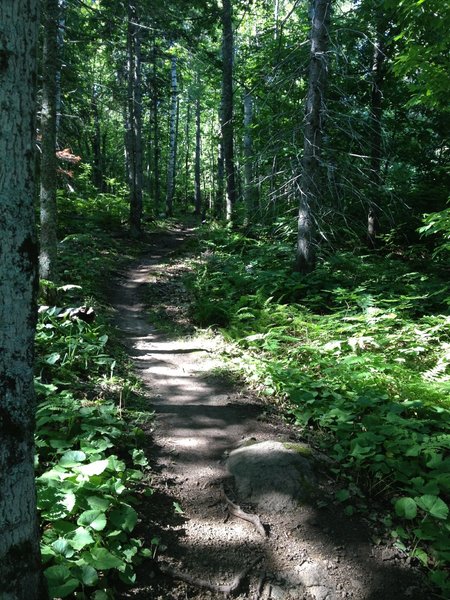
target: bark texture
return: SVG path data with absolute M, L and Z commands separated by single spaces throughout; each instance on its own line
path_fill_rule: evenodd
M 325 108 L 324 97 L 328 74 L 328 68 L 327 53 L 329 41 L 329 25 L 332 0 L 314 0 L 312 7 L 311 40 L 311 47 L 309 69 L 309 82 L 306 103 L 306 109 L 304 135 L 304 147 L 299 208 L 296 263 L 296 269 L 300 272 L 307 272 L 313 270 L 316 261 L 314 216 L 321 196 L 321 177 L 320 158 L 322 147 L 322 133 L 325 114 Z
M 196 135 L 195 158 L 195 214 L 200 215 L 202 210 L 201 187 L 201 109 L 200 100 L 198 97 L 196 100 Z
M 104 192 L 104 183 L 102 142 L 101 125 L 99 105 L 99 92 L 97 87 L 95 84 L 92 89 L 91 102 L 91 107 L 94 124 L 92 139 L 93 161 L 93 181 L 94 185 L 100 192 Z
M 216 218 L 223 218 L 224 200 L 224 152 L 222 131 L 220 131 L 217 147 L 217 187 L 214 202 L 214 214 Z M 219 123 L 222 124 L 223 120 L 223 98 L 219 110 Z
M 223 36 L 222 51 L 223 74 L 222 81 L 222 134 L 226 180 L 226 218 L 228 222 L 232 222 L 234 208 L 237 198 L 234 153 L 234 147 L 233 100 L 233 54 L 234 48 L 231 0 L 223 0 L 222 19 Z
M 175 175 L 176 153 L 176 144 L 177 138 L 176 134 L 178 89 L 177 84 L 177 62 L 176 57 L 173 57 L 171 63 L 171 99 L 169 137 L 169 155 L 168 164 L 167 183 L 166 206 L 166 212 L 168 216 L 172 216 L 173 212 L 173 204 L 175 188 Z
M 190 159 L 190 134 L 191 112 L 191 99 L 188 94 L 187 100 L 187 104 L 185 126 L 185 162 L 184 169 L 185 173 L 184 190 L 184 203 L 186 210 L 189 204 L 189 187 Z
M 42 80 L 42 104 L 40 125 L 42 138 L 41 151 L 40 213 L 40 225 L 41 223 L 39 264 L 40 278 L 55 281 L 56 277 L 57 243 L 57 171 L 56 148 L 57 126 L 57 74 L 59 65 L 58 52 L 58 33 L 59 11 L 58 0 L 45 0 L 43 7 L 43 22 L 44 26 Z
M 382 150 L 382 144 L 383 88 L 385 75 L 384 70 L 385 55 L 384 50 L 384 45 L 385 27 L 380 17 L 376 15 L 376 38 L 374 46 L 372 69 L 371 117 L 372 134 L 371 139 L 371 193 L 369 198 L 368 221 L 367 238 L 370 247 L 375 247 L 377 241 L 379 210 L 379 199 L 381 191 L 382 181 L 381 172 Z
M 246 206 L 248 219 L 251 220 L 257 207 L 256 189 L 254 183 L 254 164 L 252 131 L 253 113 L 253 99 L 251 93 L 247 92 L 244 97 L 244 137 L 243 141 L 244 157 L 244 198 Z
M 36 316 L 36 301 L 38 250 L 35 233 L 33 200 L 35 188 L 34 169 L 36 91 L 36 62 L 39 4 L 36 0 L 3 0 L 0 5 L 0 132 L 0 401 L 0 600 L 35 600 L 43 597 L 41 588 L 39 541 L 34 474 L 34 434 L 35 400 L 33 382 L 33 346 Z
M 139 26 L 136 0 L 130 0 L 128 7 L 128 26 L 127 41 L 128 63 L 128 110 L 127 127 L 128 165 L 130 192 L 130 232 L 133 237 L 141 236 L 142 220 L 143 169 L 142 162 L 142 93 L 141 70 L 141 31 Z
M 152 61 L 152 93 L 151 114 L 153 134 L 153 201 L 154 211 L 156 215 L 159 215 L 161 208 L 160 168 L 160 151 L 159 128 L 159 109 L 157 69 L 157 63 L 158 57 L 156 39 L 153 40 Z

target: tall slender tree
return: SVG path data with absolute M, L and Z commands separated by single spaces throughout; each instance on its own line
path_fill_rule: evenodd
M 233 97 L 233 64 L 234 44 L 232 10 L 232 5 L 231 0 L 223 0 L 222 15 L 222 27 L 223 31 L 222 48 L 222 112 L 221 110 L 222 121 L 221 125 L 226 179 L 226 218 L 228 222 L 232 222 L 234 209 L 237 197 L 234 149 Z
M 185 156 L 184 175 L 185 179 L 184 184 L 185 189 L 184 192 L 184 203 L 186 209 L 188 207 L 189 197 L 189 191 L 190 187 L 189 183 L 190 161 L 190 135 L 191 113 L 191 97 L 189 92 L 187 96 L 186 108 L 185 131 Z
M 216 218 L 223 218 L 224 198 L 224 176 L 225 172 L 224 163 L 224 151 L 222 130 L 219 133 L 219 138 L 217 144 L 217 186 L 214 201 L 214 214 Z M 223 120 L 223 103 L 222 101 L 219 110 L 219 123 L 222 124 Z
M 200 98 L 196 97 L 196 109 L 195 113 L 196 117 L 196 134 L 195 157 L 195 170 L 194 168 L 195 176 L 195 214 L 200 215 L 202 211 L 201 186 L 201 107 Z
M 173 204 L 175 189 L 175 180 L 176 152 L 177 138 L 176 133 L 178 88 L 177 77 L 177 59 L 174 55 L 171 60 L 171 97 L 169 135 L 169 153 L 167 179 L 166 208 L 166 214 L 171 217 L 173 213 Z
M 1 600 L 37 600 L 45 597 L 41 586 L 39 542 L 34 471 L 34 442 L 35 400 L 33 374 L 33 353 L 35 328 L 38 254 L 33 201 L 35 189 L 34 172 L 35 165 L 36 59 L 39 21 L 39 2 L 35 0 L 3 0 L 0 4 L 0 129 L 0 396 L 0 594 Z
M 248 217 L 252 217 L 256 207 L 256 190 L 253 177 L 254 167 L 253 163 L 254 159 L 253 152 L 252 127 L 253 121 L 253 98 L 250 91 L 246 91 L 244 98 L 244 138 L 243 142 L 244 160 L 244 198 Z
M 328 73 L 327 53 L 329 40 L 329 28 L 332 0 L 314 0 L 312 5 L 311 38 L 308 91 L 307 90 L 302 172 L 301 177 L 296 260 L 296 269 L 300 272 L 307 272 L 313 269 L 316 261 L 315 242 L 315 227 L 314 223 L 316 207 L 322 194 L 320 157 L 322 149 L 322 133 L 325 114 L 325 91 Z
M 379 199 L 381 195 L 381 189 L 382 179 L 381 174 L 382 152 L 382 130 L 383 100 L 383 88 L 385 75 L 384 71 L 385 57 L 385 45 L 384 41 L 385 33 L 385 28 L 384 19 L 381 13 L 381 8 L 377 8 L 375 16 L 376 26 L 375 40 L 373 50 L 371 104 L 370 108 L 371 116 L 371 138 L 370 142 L 371 170 L 371 180 L 372 188 L 369 194 L 368 227 L 367 233 L 369 245 L 373 248 L 376 244 L 378 225 Z
M 156 39 L 153 40 L 152 61 L 152 109 L 153 131 L 153 170 L 154 192 L 154 196 L 153 200 L 155 213 L 158 215 L 160 211 L 161 207 L 160 169 L 160 145 L 159 122 L 159 105 L 158 96 L 157 73 L 157 48 Z
M 127 38 L 128 70 L 128 115 L 127 119 L 128 163 L 130 194 L 130 232 L 133 237 L 141 236 L 142 216 L 143 172 L 142 149 L 142 92 L 141 69 L 141 30 L 136 0 L 129 0 L 128 5 Z
M 40 193 L 40 221 L 41 225 L 39 267 L 41 279 L 54 280 L 56 276 L 57 244 L 57 172 L 56 149 L 57 123 L 57 74 L 59 66 L 58 51 L 58 35 L 59 7 L 58 0 L 45 0 L 43 4 L 43 25 L 44 23 L 42 74 L 42 102 L 40 126 L 41 132 L 41 170 Z

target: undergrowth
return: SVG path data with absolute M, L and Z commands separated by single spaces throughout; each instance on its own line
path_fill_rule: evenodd
M 449 398 L 450 380 L 449 287 L 446 280 L 433 265 L 405 256 L 398 258 L 374 253 L 359 255 L 349 251 L 340 251 L 322 258 L 314 272 L 306 276 L 292 273 L 293 247 L 290 237 L 261 231 L 254 237 L 214 227 L 202 239 L 203 254 L 188 282 L 194 296 L 193 317 L 199 325 L 221 327 L 224 335 L 238 343 L 243 352 L 232 360 L 238 370 L 273 403 L 278 405 L 335 460 L 334 472 L 342 484 L 335 501 L 342 504 L 348 516 L 357 510 L 375 521 L 381 519 L 397 547 L 427 568 L 431 578 L 446 594 L 450 591 L 450 583 L 445 570 L 450 558 L 450 525 L 448 504 L 450 488 L 450 443 Z M 376 505 L 382 512 L 373 512 Z
M 148 463 L 142 448 L 143 433 L 136 420 L 150 421 L 151 411 L 133 411 L 133 402 L 138 390 L 138 385 L 106 319 L 105 283 L 121 263 L 140 250 L 140 244 L 128 242 L 123 228 L 126 206 L 122 198 L 104 197 L 85 198 L 60 196 L 60 229 L 64 237 L 59 246 L 60 286 L 43 281 L 42 285 L 36 341 L 36 388 L 38 399 L 36 423 L 36 460 L 38 508 L 40 514 L 42 559 L 51 598 L 75 597 L 79 599 L 105 600 L 114 597 L 117 586 L 135 582 L 135 566 L 154 553 L 151 534 L 144 539 L 134 533 L 139 520 L 137 505 L 152 493 Z

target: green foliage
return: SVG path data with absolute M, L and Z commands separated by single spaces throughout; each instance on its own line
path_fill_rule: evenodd
M 450 558 L 448 504 L 450 489 L 450 430 L 449 411 L 450 351 L 448 301 L 450 293 L 445 279 L 427 263 L 340 252 L 323 258 L 316 271 L 304 277 L 292 274 L 290 261 L 291 249 L 288 243 L 261 236 L 254 240 L 241 234 L 214 231 L 205 241 L 205 252 L 190 283 L 194 296 L 194 316 L 203 324 L 222 326 L 224 335 L 238 343 L 243 355 L 232 362 L 262 394 L 291 414 L 306 435 L 313 429 L 315 439 L 336 461 L 335 473 L 345 483 L 336 500 L 345 504 L 348 515 L 356 508 L 366 512 L 368 500 L 394 505 L 394 515 L 403 528 L 401 545 L 436 574 Z M 215 311 L 204 307 L 221 307 L 220 322 Z
M 125 244 L 113 239 L 111 232 L 118 231 L 123 203 L 112 201 L 101 209 L 104 198 L 92 200 L 94 215 L 84 210 L 89 201 L 67 199 L 68 206 L 82 216 L 84 233 L 68 235 L 61 247 L 60 263 L 66 266 L 65 278 L 73 276 L 77 284 L 64 285 L 54 289 L 60 307 L 40 305 L 36 339 L 36 389 L 39 401 L 36 418 L 36 459 L 38 506 L 41 522 L 41 545 L 44 568 L 51 598 L 65 598 L 76 592 L 78 598 L 110 598 L 118 581 L 128 584 L 135 582 L 135 567 L 153 552 L 134 533 L 138 520 L 137 506 L 140 495 L 148 488 L 148 462 L 139 444 L 143 433 L 133 422 L 133 412 L 122 406 L 135 384 L 123 360 L 122 351 L 111 342 L 111 333 L 104 320 L 103 311 L 96 302 L 94 323 L 88 323 L 76 316 L 81 303 L 86 304 L 85 289 L 101 298 L 98 278 L 107 276 L 117 265 L 120 249 L 124 250 Z M 109 233 L 98 234 L 97 224 L 103 220 L 110 223 Z M 92 269 L 86 269 L 86 257 L 91 257 Z M 97 263 L 94 258 L 98 256 L 103 259 Z M 63 210 L 63 228 L 66 214 Z M 152 416 L 147 411 L 146 420 Z
M 424 224 L 418 231 L 425 236 L 438 236 L 444 240 L 437 244 L 436 252 L 436 256 L 448 253 L 450 250 L 450 209 L 445 209 L 441 211 L 424 215 Z
M 110 572 L 116 572 L 124 583 L 134 583 L 134 568 L 147 554 L 142 541 L 131 536 L 137 522 L 136 503 L 136 490 L 145 473 L 147 461 L 141 450 L 136 449 L 136 438 L 140 431 L 135 428 L 128 434 L 129 425 L 121 418 L 119 409 L 114 402 L 97 398 L 89 399 L 79 392 L 91 392 L 95 382 L 111 380 L 115 360 L 105 352 L 106 337 L 104 326 L 91 326 L 79 320 L 71 321 L 61 309 L 41 309 L 37 337 L 39 377 L 35 383 L 40 400 L 37 412 L 37 428 L 36 432 L 38 508 L 43 529 L 42 540 L 42 553 L 51 597 L 65 597 L 77 590 L 109 586 Z

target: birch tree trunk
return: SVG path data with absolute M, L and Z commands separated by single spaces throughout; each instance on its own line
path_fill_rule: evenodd
M 40 213 L 40 249 L 39 264 L 40 278 L 55 281 L 56 277 L 57 245 L 57 173 L 56 146 L 57 124 L 57 88 L 58 54 L 58 32 L 59 10 L 58 0 L 45 0 L 43 7 L 43 22 L 44 26 L 42 74 L 42 104 L 40 125 L 42 138 L 41 151 Z
M 173 203 L 175 187 L 175 166 L 176 144 L 176 127 L 177 105 L 178 88 L 177 87 L 177 61 L 176 57 L 172 57 L 171 64 L 171 100 L 169 134 L 169 149 L 168 166 L 167 183 L 166 206 L 166 212 L 167 216 L 173 216 Z
M 231 222 L 233 218 L 234 207 L 236 203 L 237 196 L 234 157 L 234 144 L 233 105 L 233 54 L 234 48 L 232 18 L 232 9 L 231 0 L 223 0 L 222 19 L 223 34 L 222 53 L 223 72 L 222 85 L 222 134 L 226 180 L 226 221 Z
M 368 223 L 367 236 L 369 246 L 373 248 L 376 246 L 376 239 L 378 231 L 378 213 L 379 199 L 382 181 L 381 172 L 382 148 L 382 119 L 383 111 L 382 102 L 383 96 L 382 92 L 384 81 L 384 62 L 385 58 L 383 41 L 385 33 L 380 17 L 376 14 L 376 40 L 374 46 L 372 69 L 371 119 L 372 134 L 371 137 L 371 148 L 370 152 L 371 158 L 371 193 L 369 197 Z
M 299 209 L 296 261 L 296 269 L 300 272 L 307 272 L 314 269 L 316 260 L 315 243 L 315 230 L 314 221 L 316 209 L 321 195 L 321 177 L 320 158 L 322 147 L 322 133 L 325 114 L 325 108 L 324 97 L 328 73 L 327 68 L 328 64 L 327 55 L 329 36 L 328 32 L 332 0 L 313 0 L 312 11 L 311 36 L 311 46 L 309 68 L 309 82 L 306 103 L 306 110 L 304 136 L 304 147 Z
M 36 600 L 45 598 L 41 583 L 39 541 L 34 472 L 34 441 L 35 399 L 33 381 L 33 352 L 36 312 L 38 250 L 34 226 L 35 220 L 33 201 L 35 189 L 34 172 L 35 165 L 36 57 L 37 52 L 39 3 L 35 0 L 1 0 L 0 7 L 0 155 L 0 409 L 0 600 Z
M 175 137 L 174 159 L 173 164 L 173 172 L 174 192 L 175 190 L 175 186 L 177 170 L 178 152 L 179 127 L 180 111 L 180 101 L 179 96 L 177 96 L 176 113 Z
M 142 195 L 143 177 L 142 154 L 142 94 L 141 71 L 141 32 L 138 20 L 136 0 L 131 0 L 128 5 L 128 31 L 127 35 L 128 69 L 128 161 L 130 188 L 130 213 L 129 217 L 131 237 L 140 237 L 142 229 Z
M 185 180 L 184 185 L 185 189 L 184 198 L 185 209 L 187 209 L 189 204 L 189 174 L 190 152 L 190 135 L 191 113 L 191 98 L 188 94 L 187 101 L 186 115 L 185 130 Z
M 214 214 L 216 218 L 223 218 L 224 198 L 224 159 L 223 138 L 221 125 L 223 121 L 223 99 L 222 99 L 219 111 L 219 121 L 220 127 L 219 138 L 217 146 L 217 189 L 215 199 Z
M 196 135 L 195 158 L 195 214 L 200 216 L 201 212 L 202 201 L 201 196 L 201 109 L 200 100 L 198 97 L 196 100 Z

